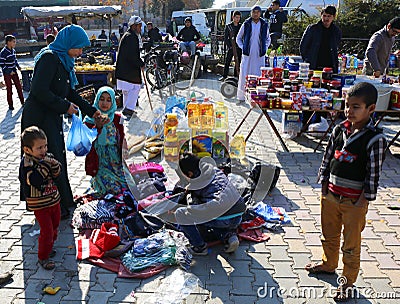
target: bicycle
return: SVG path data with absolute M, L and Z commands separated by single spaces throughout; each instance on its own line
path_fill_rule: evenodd
M 175 89 L 183 90 L 189 88 L 189 81 L 183 79 L 182 75 L 184 67 L 180 63 L 180 55 L 178 51 L 175 47 L 166 48 L 165 46 L 157 46 L 151 48 L 150 52 L 146 56 L 145 62 L 146 64 L 146 78 L 151 87 L 151 91 L 160 90 L 168 86 L 171 94 L 175 94 Z

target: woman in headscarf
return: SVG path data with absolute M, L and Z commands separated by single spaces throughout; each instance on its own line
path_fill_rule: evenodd
M 101 112 L 103 117 L 108 118 L 109 121 L 103 125 L 99 124 L 92 118 L 87 117 L 84 121 L 91 128 L 97 128 L 98 132 L 98 136 L 93 143 L 91 150 L 86 157 L 85 164 L 85 169 L 87 174 L 93 176 L 91 180 L 91 186 L 98 196 L 102 196 L 107 193 L 117 194 L 121 193 L 123 188 L 127 189 L 127 185 L 124 176 L 122 166 L 122 148 L 124 140 L 124 128 L 122 122 L 121 114 L 115 112 L 117 108 L 114 91 L 112 88 L 104 86 L 99 89 L 94 102 L 94 106 Z
M 46 133 L 48 141 L 48 150 L 62 165 L 62 173 L 55 181 L 61 196 L 61 218 L 67 218 L 69 214 L 68 208 L 74 206 L 73 196 L 68 178 L 67 169 L 66 151 L 64 139 L 63 124 L 63 115 L 77 113 L 77 106 L 82 112 L 90 117 L 97 118 L 101 116 L 100 111 L 93 107 L 75 91 L 75 87 L 78 83 L 74 70 L 75 58 L 82 54 L 83 47 L 90 46 L 90 42 L 86 33 L 82 27 L 75 25 L 70 25 L 63 28 L 57 35 L 55 40 L 48 46 L 42 49 L 35 58 L 35 64 L 30 93 L 26 100 L 22 115 L 22 122 L 21 131 L 30 126 L 36 125 Z M 24 200 L 22 194 L 20 200 Z

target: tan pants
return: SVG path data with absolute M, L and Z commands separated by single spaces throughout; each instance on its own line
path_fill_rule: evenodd
M 356 281 L 360 267 L 361 233 L 365 229 L 366 215 L 368 207 L 358 207 L 353 204 L 356 200 L 335 195 L 329 191 L 327 195 L 321 197 L 321 214 L 322 236 L 321 240 L 323 249 L 323 255 L 322 259 L 323 263 L 326 267 L 323 268 L 329 271 L 334 271 L 338 266 L 340 241 L 342 226 L 344 226 L 343 233 L 344 242 L 341 249 L 343 253 L 343 261 L 344 267 L 342 276 L 347 277 L 347 284 L 351 285 Z

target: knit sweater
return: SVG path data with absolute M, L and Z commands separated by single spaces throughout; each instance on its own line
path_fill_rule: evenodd
M 59 203 L 60 199 L 60 195 L 57 187 L 53 179 L 60 175 L 61 171 L 61 165 L 51 154 L 47 154 L 45 158 L 41 160 L 25 153 L 21 161 L 19 172 L 19 176 L 23 189 L 27 204 L 27 209 L 30 211 L 34 211 L 53 206 Z

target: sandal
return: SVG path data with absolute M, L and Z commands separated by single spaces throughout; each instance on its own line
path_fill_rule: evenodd
M 55 257 L 57 253 L 56 250 L 52 250 L 50 254 L 49 253 L 49 258 L 51 258 Z
M 323 264 L 319 263 L 310 263 L 305 266 L 305 270 L 309 272 L 311 274 L 328 274 L 330 275 L 335 274 L 335 271 L 327 271 L 323 269 Z
M 334 295 L 333 300 L 337 302 L 344 302 L 346 301 L 353 296 L 353 290 L 354 286 L 345 284 L 346 285 L 339 285 L 339 286 L 336 290 Z
M 47 270 L 51 270 L 55 268 L 55 262 L 51 260 L 48 259 L 44 260 L 40 260 L 39 258 L 38 262 L 43 268 Z

